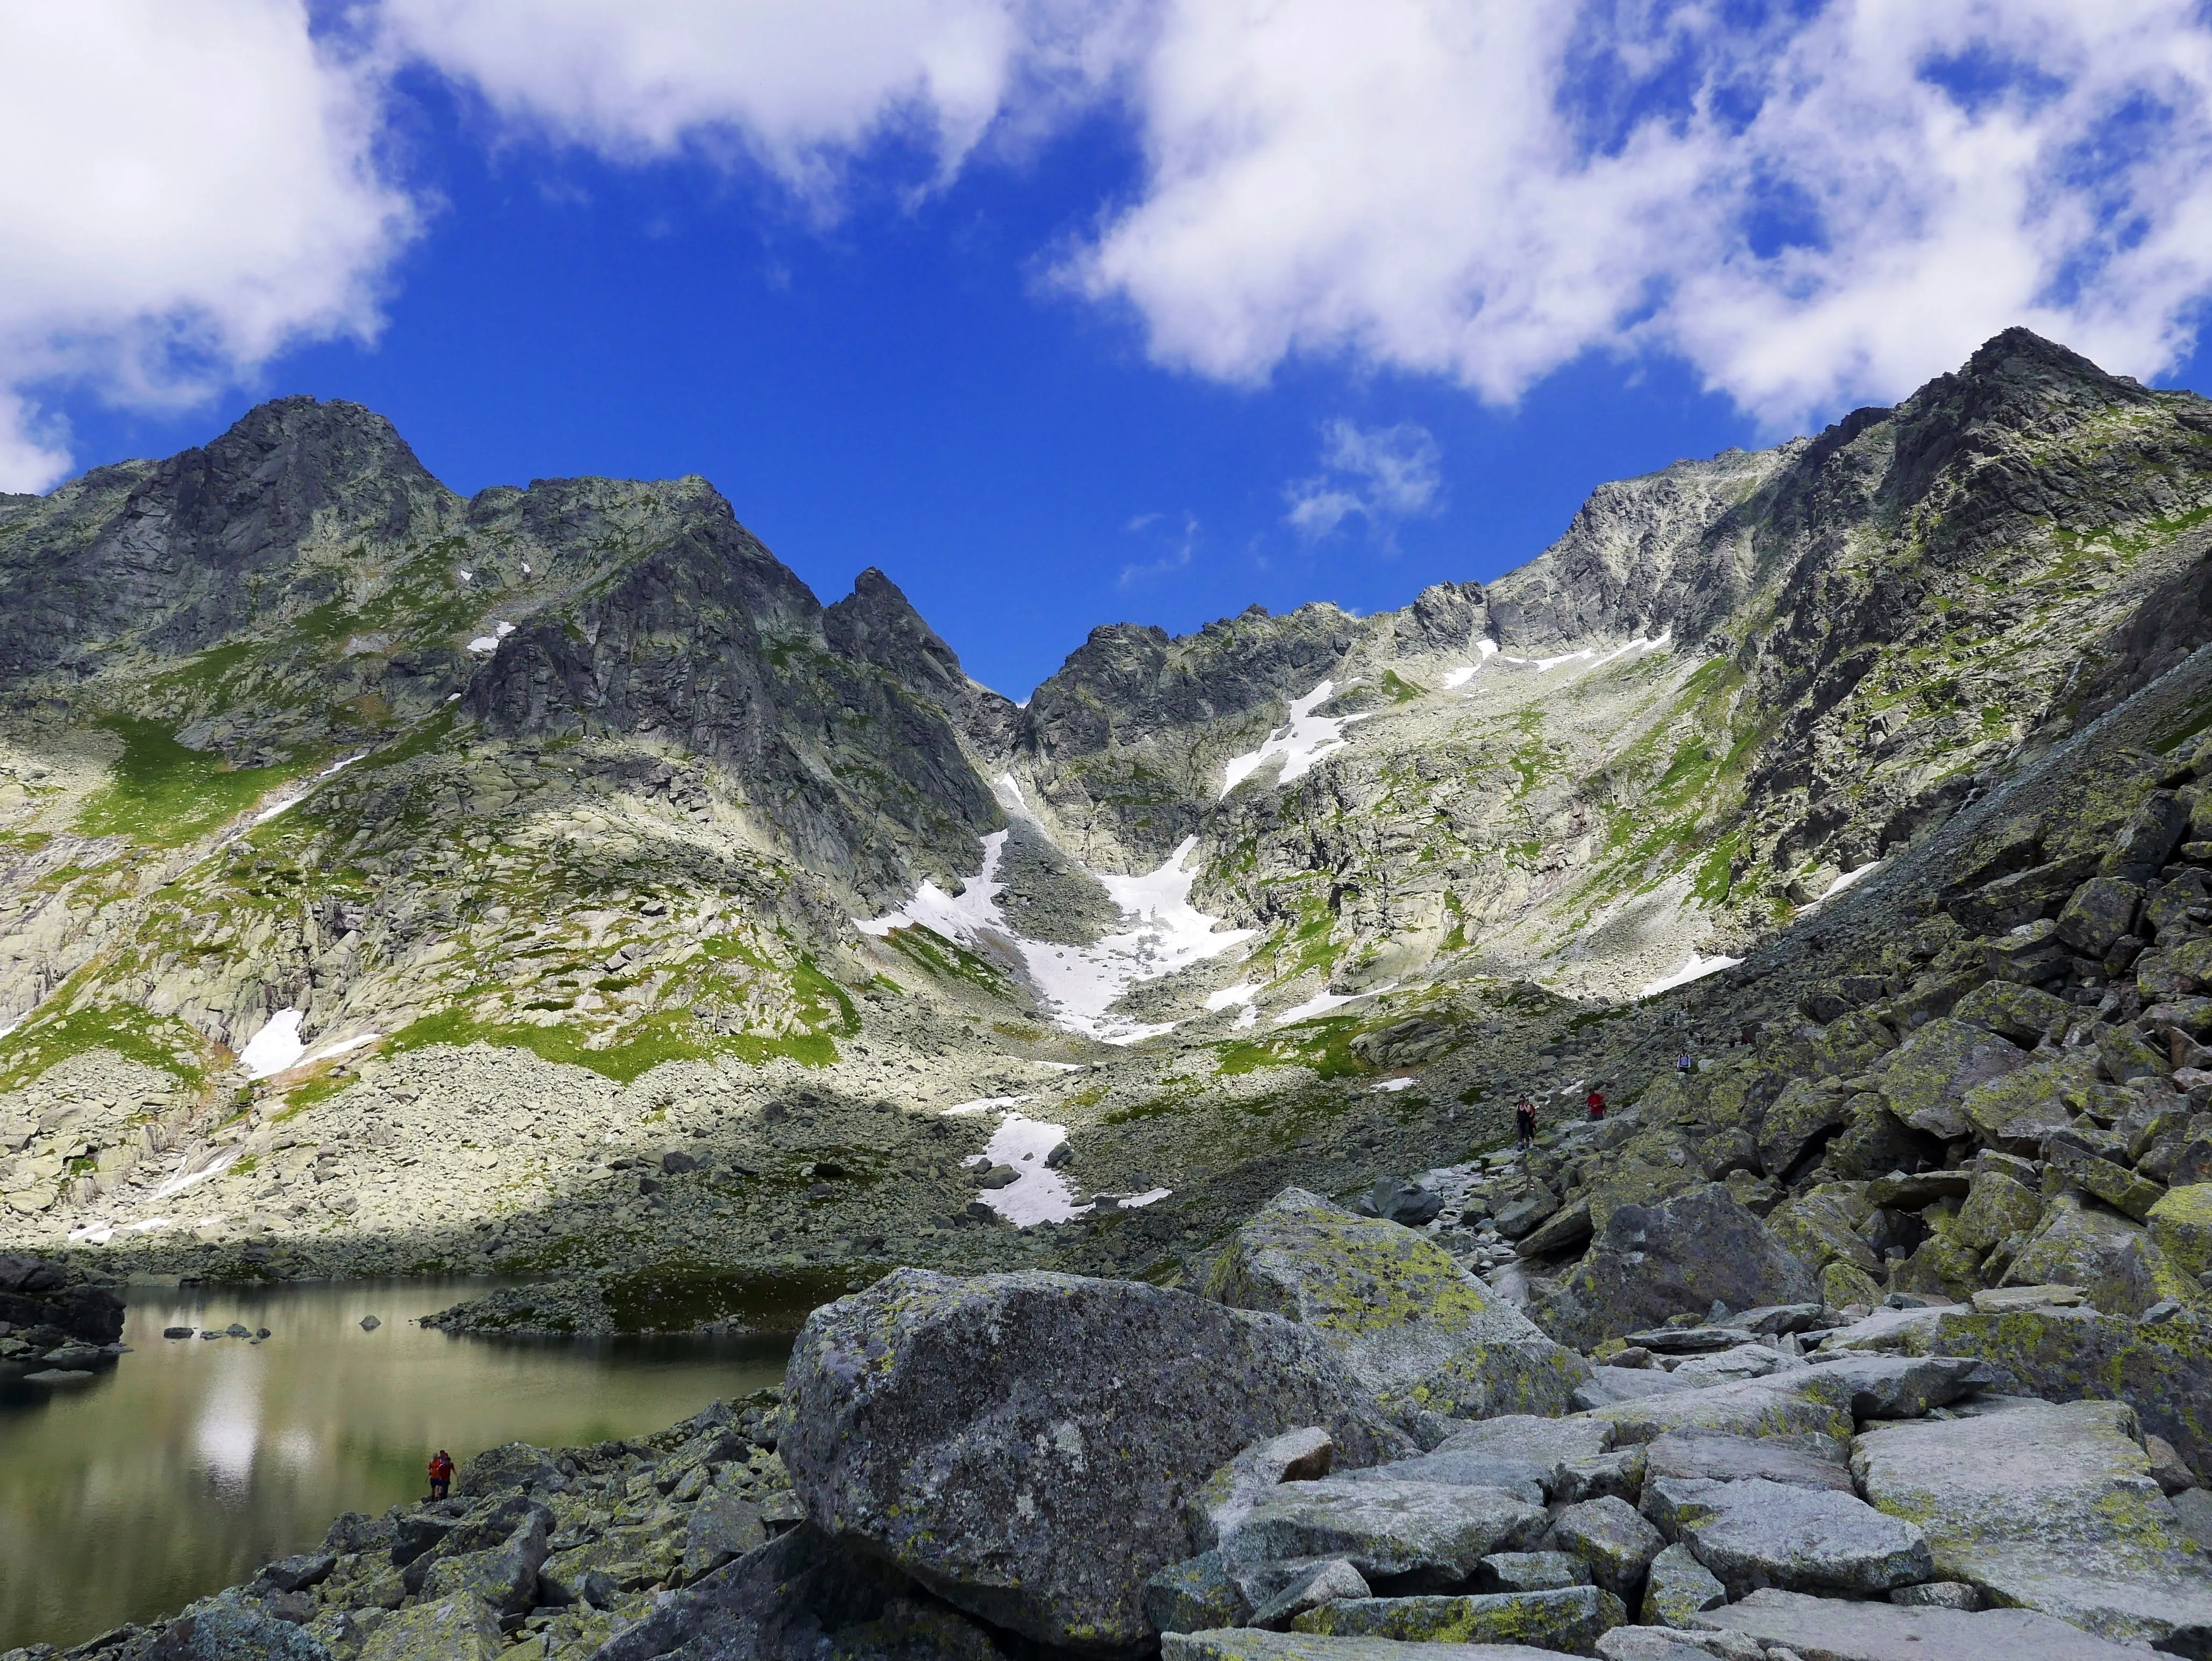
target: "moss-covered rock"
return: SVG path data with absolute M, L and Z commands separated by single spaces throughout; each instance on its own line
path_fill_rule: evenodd
M 1931 1233 L 1893 1273 L 1892 1282 L 1895 1290 L 1941 1295 L 1955 1300 L 1967 1299 L 1981 1284 L 1982 1254 L 1949 1232 Z
M 1885 1295 L 1882 1285 L 1868 1272 L 1851 1263 L 1839 1259 L 1826 1265 L 1820 1273 L 1819 1282 L 1823 1304 L 1831 1309 L 1845 1309 L 1856 1305 L 1871 1308 L 1880 1304 Z
M 2043 1209 L 2042 1195 L 2003 1170 L 1983 1169 L 1974 1173 L 1970 1190 L 1950 1228 L 1954 1238 L 1966 1247 L 1984 1252 L 2004 1239 L 2033 1230 L 2040 1220 Z
M 2107 1313 L 2136 1315 L 2171 1293 L 2179 1277 L 2164 1262 L 2164 1255 L 2142 1225 L 2095 1206 L 2087 1206 L 2071 1194 L 2059 1194 L 2048 1201 L 2041 1225 L 2007 1269 L 2003 1282 L 2010 1285 L 2064 1284 L 2079 1288 L 2094 1306 Z
M 2037 1061 L 1971 1089 L 1960 1103 L 1966 1124 L 1978 1139 L 2001 1150 L 2025 1155 L 2039 1153 L 2044 1136 L 2070 1123 L 2084 1094 L 2096 1082 L 2094 1057 L 2078 1052 L 2051 1059 Z
M 1885 1426 L 1856 1438 L 1852 1465 L 1870 1501 L 1924 1532 L 1933 1550 L 1935 1578 L 1974 1584 L 1996 1603 L 2055 1615 L 2112 1640 L 2197 1653 L 2212 1637 L 2212 1567 L 2179 1528 L 2172 1507 L 2151 1480 L 2136 1414 L 2123 1402 L 2013 1400 L 1955 1419 Z
M 1758 1145 L 1761 1163 L 1769 1175 L 1782 1178 L 1796 1169 L 1815 1149 L 1846 1124 L 1849 1095 L 1830 1082 L 1800 1077 L 1790 1082 L 1767 1109 L 1759 1124 Z
M 2027 1059 L 2018 1046 L 1971 1021 L 1948 1017 L 1929 1022 L 1869 1073 L 1887 1107 L 1902 1123 L 1927 1134 L 1951 1139 L 1966 1134 L 1967 1123 L 1961 1106 L 1964 1097 L 1975 1088 L 2021 1069 Z
M 1316 1330 L 1385 1405 L 1468 1419 L 1504 1413 L 1558 1414 L 1568 1410 L 1574 1390 L 1589 1378 L 1589 1363 L 1556 1343 L 1426 1236 L 1384 1220 L 1358 1217 L 1309 1192 L 1286 1190 L 1239 1229 L 1217 1261 L 1205 1294 L 1233 1306 L 1285 1316 Z
M 1459 1645 L 1522 1645 L 1548 1652 L 1586 1652 L 1605 1632 L 1625 1622 L 1627 1612 L 1617 1597 L 1592 1585 L 1545 1591 L 1337 1600 L 1296 1617 L 1294 1629 L 1320 1636 L 1375 1638 Z
M 1955 1020 L 1984 1028 L 2021 1048 L 2032 1049 L 2049 1032 L 2078 1013 L 2063 1000 L 2036 987 L 2001 980 L 1984 983 L 1961 999 L 1952 1012 Z
M 2172 1188 L 2149 1209 L 2147 1219 L 2152 1238 L 2181 1273 L 2195 1280 L 2212 1270 L 2212 1183 L 2199 1183 Z
M 2100 876 L 2076 888 L 2057 916 L 2057 937 L 2073 950 L 2093 958 L 2102 959 L 2118 938 L 2130 931 L 2144 894 L 2140 884 Z
M 1880 1260 L 1858 1230 L 1873 1210 L 1861 1182 L 1824 1184 L 1775 1209 L 1766 1219 L 1768 1228 L 1802 1263 L 1818 1272 L 1826 1270 L 1832 1263 L 1844 1262 L 1869 1275 L 1880 1269 Z
M 464 1592 L 396 1611 L 380 1624 L 360 1652 L 359 1661 L 495 1661 L 502 1647 L 497 1617 L 489 1605 Z

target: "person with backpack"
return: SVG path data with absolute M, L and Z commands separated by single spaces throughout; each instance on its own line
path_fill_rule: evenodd
M 440 1449 L 428 1465 L 431 1501 L 441 1500 L 448 1497 L 451 1482 L 454 1473 L 454 1465 L 446 1450 Z
M 1532 1101 L 1524 1096 L 1516 1106 L 1515 1112 L 1518 1150 L 1524 1153 L 1533 1145 L 1536 1133 L 1536 1110 Z
M 1587 1117 L 1589 1122 L 1601 1121 L 1605 1117 L 1607 1109 L 1607 1100 L 1601 1088 L 1594 1084 L 1586 1099 Z

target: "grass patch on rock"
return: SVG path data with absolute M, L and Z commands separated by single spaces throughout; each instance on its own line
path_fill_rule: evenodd
M 99 724 L 120 737 L 124 751 L 112 766 L 112 781 L 85 803 L 74 828 L 88 836 L 119 835 L 146 846 L 171 846 L 189 842 L 252 805 L 268 791 L 303 771 L 306 762 L 261 768 L 234 769 L 217 752 L 192 750 L 179 743 L 159 722 L 118 715 L 104 718 Z

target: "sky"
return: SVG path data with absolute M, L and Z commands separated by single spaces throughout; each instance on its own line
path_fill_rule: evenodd
M 574 474 L 707 476 L 826 603 L 870 564 L 886 570 L 985 683 L 1022 697 L 1099 622 L 1135 620 L 1182 632 L 1249 605 L 1401 606 L 1431 581 L 1489 579 L 1542 551 L 1598 482 L 1816 428 L 1861 403 L 1893 402 L 2007 325 L 2024 324 L 2150 383 L 2212 388 L 2200 329 L 2212 280 L 2212 18 L 2192 0 L 0 0 L 0 489 L 44 490 L 91 465 L 202 443 L 264 397 L 353 398 L 389 415 L 431 470 L 458 491 Z

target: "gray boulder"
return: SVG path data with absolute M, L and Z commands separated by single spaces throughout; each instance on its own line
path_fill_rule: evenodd
M 1435 1595 L 1331 1602 L 1299 1616 L 1293 1624 L 1301 1631 L 1328 1636 L 1387 1638 L 1401 1641 L 1462 1644 L 1523 1640 L 1553 1652 L 1586 1652 L 1601 1634 L 1626 1619 L 1618 1598 L 1595 1585 L 1578 1585 L 1553 1590 L 1467 1595 Z
M 1241 1450 L 1294 1428 L 1327 1426 L 1340 1463 L 1355 1467 L 1416 1452 L 1312 1330 L 1166 1288 L 1035 1271 L 963 1279 L 901 1269 L 865 1291 L 816 1311 L 802 1331 L 786 1375 L 789 1426 L 778 1447 L 811 1522 L 892 1563 L 959 1608 L 1041 1641 L 1105 1654 L 1136 1649 L 1152 1638 L 1140 1607 L 1143 1585 L 1160 1568 L 1193 1555 L 1184 1511 L 1206 1478 Z
M 1685 1545 L 1669 1544 L 1656 1555 L 1648 1567 L 1640 1618 L 1647 1624 L 1674 1628 L 1687 1628 L 1693 1616 L 1726 1603 L 1726 1589 Z
M 1962 1105 L 1968 1091 L 2022 1068 L 2028 1058 L 2019 1047 L 1970 1021 L 1945 1017 L 1929 1022 L 1869 1072 L 1889 1111 L 1907 1126 L 1940 1137 L 1954 1138 L 1966 1135 L 1967 1125 Z
M 1345 1559 L 1331 1559 L 1305 1569 L 1249 1616 L 1249 1625 L 1279 1630 L 1290 1626 L 1295 1618 L 1325 1604 L 1370 1598 L 1371 1589 L 1356 1567 Z
M 1668 1543 L 1656 1529 L 1623 1499 L 1609 1496 L 1566 1506 L 1553 1519 L 1551 1537 L 1557 1549 L 1573 1555 L 1586 1565 L 1595 1585 L 1626 1600 L 1632 1598 L 1641 1586 L 1648 1565 Z
M 1544 1591 L 1592 1583 L 1589 1568 L 1579 1558 L 1561 1550 L 1493 1554 L 1483 1560 L 1478 1569 L 1475 1590 L 1484 1592 Z
M 359 1653 L 359 1661 L 495 1661 L 503 1647 L 497 1616 L 489 1606 L 466 1593 L 459 1593 L 395 1611 L 376 1628 Z
M 1358 1482 L 1339 1477 L 1284 1485 L 1262 1499 L 1224 1538 L 1221 1549 L 1225 1563 L 1255 1605 L 1265 1602 L 1304 1564 L 1335 1557 L 1349 1561 L 1370 1580 L 1405 1577 L 1442 1590 L 1472 1581 L 1482 1559 L 1498 1551 L 1529 1549 L 1544 1532 L 1547 1520 L 1544 1509 L 1496 1490 L 1417 1482 Z
M 1820 1294 L 1811 1273 L 1752 1212 L 1735 1201 L 1723 1185 L 1711 1183 L 1651 1205 L 1622 1204 L 1614 1209 L 1589 1253 L 1533 1311 L 1552 1336 L 1579 1350 L 1592 1348 L 1604 1339 L 1663 1323 L 1675 1313 L 1723 1302 L 1732 1308 L 1817 1301 Z
M 1852 1494 L 1778 1483 L 1756 1477 L 1731 1482 L 1660 1477 L 1646 1483 L 1642 1510 L 1670 1541 L 1684 1544 L 1737 1597 L 1761 1586 L 1873 1594 L 1931 1578 L 1932 1559 L 1928 1541 L 1917 1526 L 1877 1510 Z
M 1662 1435 L 1647 1448 L 1646 1480 L 1657 1477 L 1730 1481 L 1757 1477 L 1789 1485 L 1856 1493 L 1851 1474 L 1844 1461 L 1841 1445 L 1827 1438 L 1760 1440 L 1692 1430 Z
M 2171 1505 L 2151 1478 L 2136 1415 L 2124 1403 L 2087 1401 L 2063 1404 L 2020 1398 L 1996 1403 L 1955 1419 L 1885 1426 L 1858 1437 L 1852 1460 L 1868 1497 L 1883 1510 L 1913 1518 L 1932 1543 L 1933 1577 L 1972 1584 L 2000 1604 L 2042 1610 L 2117 1642 L 2136 1642 L 2193 1656 L 2212 1652 L 2212 1567 L 2182 1531 Z
M 1312 1328 L 1335 1348 L 1349 1371 L 1388 1405 L 1402 1412 L 1478 1419 L 1502 1413 L 1560 1414 L 1569 1409 L 1574 1390 L 1589 1376 L 1589 1362 L 1551 1341 L 1522 1314 L 1427 1237 L 1380 1218 L 1360 1218 L 1303 1190 L 1281 1192 L 1237 1232 L 1207 1281 L 1206 1295 L 1232 1306 L 1281 1316 Z
M 218 1594 L 171 1622 L 151 1644 L 138 1651 L 118 1650 L 115 1653 L 134 1653 L 145 1661 L 331 1661 L 329 1649 L 313 1635 L 252 1605 L 233 1591 Z M 21 1650 L 11 1653 L 27 1657 L 46 1652 L 40 1650 Z
M 1324 1636 L 1296 1632 L 1283 1634 L 1246 1628 L 1165 1634 L 1161 1640 L 1162 1661 L 1558 1661 L 1558 1652 L 1516 1644 L 1412 1643 L 1383 1638 Z
M 1848 1661 L 2142 1661 L 2142 1650 L 2118 1646 L 2050 1616 L 2016 1608 L 1975 1613 L 1814 1597 L 1778 1590 L 1760 1590 L 1739 1602 L 1695 1617 L 1699 1627 L 1741 1634 L 1772 1649 L 1786 1648 L 1803 1657 Z
M 1222 1553 L 1212 1549 L 1195 1557 L 1162 1568 L 1146 1581 L 1140 1596 L 1141 1608 L 1148 1625 L 1158 1634 L 1181 1633 L 1247 1624 L 1251 1607 L 1237 1581 L 1229 1574 Z
M 1186 1518 L 1193 1543 L 1201 1551 L 1212 1550 L 1225 1531 L 1243 1517 L 1263 1494 L 1287 1480 L 1316 1480 L 1329 1474 L 1334 1460 L 1334 1445 L 1326 1429 L 1317 1426 L 1287 1432 L 1244 1450 L 1207 1478 L 1187 1508 Z
M 1492 1488 L 1530 1504 L 1543 1505 L 1560 1479 L 1559 1466 L 1503 1459 L 1477 1452 L 1438 1452 L 1343 1474 L 1343 1480 L 1352 1482 L 1413 1482 Z

